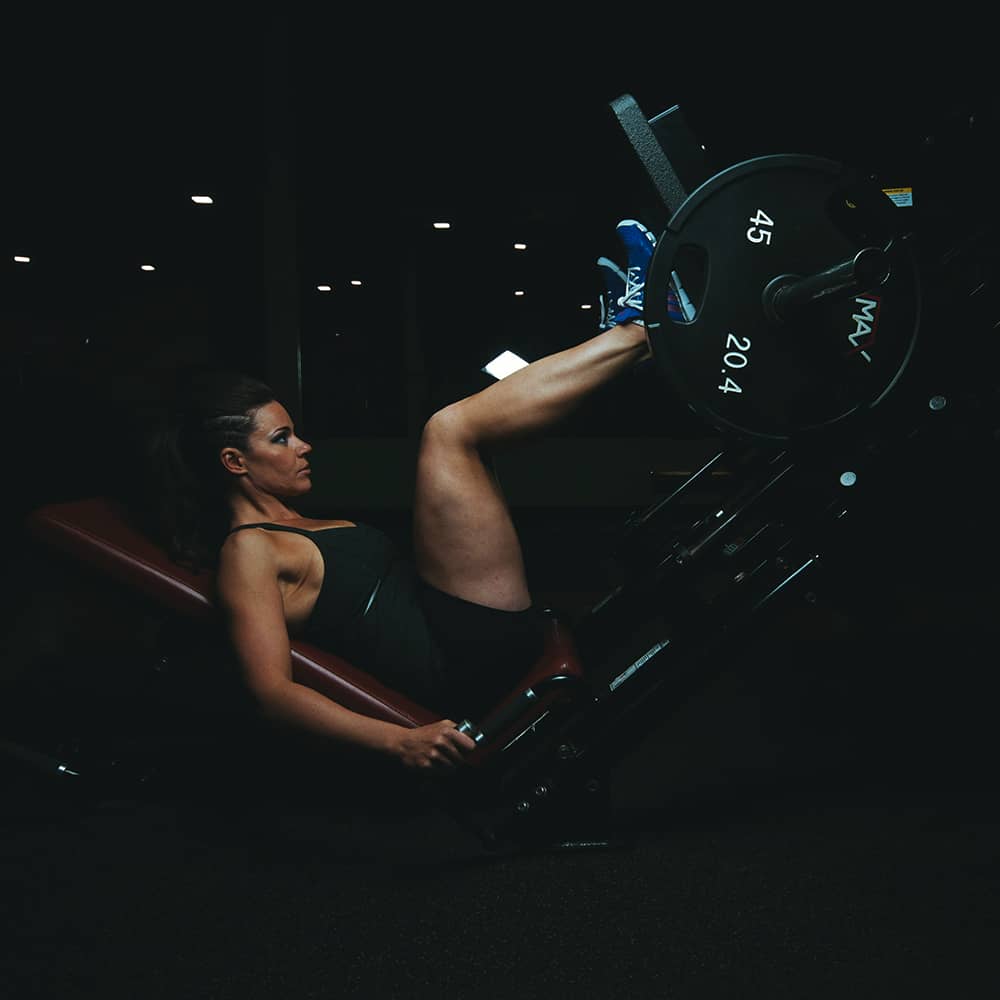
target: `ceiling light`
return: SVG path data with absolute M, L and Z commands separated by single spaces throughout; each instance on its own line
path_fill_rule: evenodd
M 450 223 L 446 222 L 433 222 L 433 229 L 444 230 L 450 229 Z
M 588 303 L 583 303 L 585 304 L 581 304 L 581 309 L 584 310 L 588 310 L 592 308 L 592 304 Z
M 195 195 L 191 197 L 192 201 L 197 204 L 213 204 L 213 199 L 211 196 L 203 195 Z
M 513 294 L 516 296 L 524 296 L 525 292 L 522 290 L 515 290 Z
M 26 263 L 30 262 L 30 256 L 15 255 L 13 258 L 14 262 L 22 263 Z
M 513 249 L 517 250 L 522 251 L 527 249 L 527 245 L 524 243 L 513 243 Z
M 362 281 L 358 279 L 353 279 L 349 282 L 353 286 L 360 286 L 362 285 Z
M 150 264 L 141 265 L 140 270 L 150 272 L 155 270 L 154 266 Z
M 317 290 L 321 292 L 332 292 L 332 286 L 323 284 L 317 286 Z

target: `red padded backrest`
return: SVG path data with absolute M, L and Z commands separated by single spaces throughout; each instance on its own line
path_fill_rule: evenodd
M 172 562 L 164 551 L 131 525 L 118 505 L 104 498 L 97 497 L 45 505 L 29 514 L 28 527 L 39 541 L 97 569 L 176 612 L 208 621 L 214 613 L 212 604 L 213 576 L 208 572 L 195 573 Z M 291 642 L 294 679 L 317 690 L 346 707 L 365 715 L 402 725 L 415 726 L 433 722 L 441 716 L 392 689 L 342 659 L 303 640 L 296 639 Z M 556 674 L 579 678 L 583 675 L 572 641 L 565 627 L 553 617 L 549 619 L 545 652 L 520 685 L 501 705 L 515 697 L 518 691 Z
M 172 562 L 161 549 L 130 525 L 121 510 L 111 502 L 102 498 L 89 498 L 80 500 L 50 504 L 33 511 L 28 518 L 28 526 L 36 538 L 53 548 L 68 554 L 182 614 L 205 620 L 212 616 L 211 592 L 213 580 L 209 572 L 195 573 Z

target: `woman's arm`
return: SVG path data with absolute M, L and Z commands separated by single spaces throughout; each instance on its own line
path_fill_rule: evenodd
M 274 550 L 269 541 L 253 532 L 240 532 L 230 537 L 217 575 L 218 601 L 226 619 L 228 634 L 249 689 L 266 717 L 328 739 L 362 748 L 398 760 L 404 767 L 422 770 L 458 764 L 475 745 L 470 737 L 458 731 L 454 722 L 447 719 L 413 729 L 361 715 L 293 680 L 291 653 L 280 588 Z

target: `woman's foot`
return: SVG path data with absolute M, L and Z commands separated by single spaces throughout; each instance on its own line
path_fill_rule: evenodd
M 656 249 L 656 237 L 644 224 L 632 219 L 625 219 L 618 223 L 616 230 L 626 252 L 627 263 L 624 292 L 619 300 L 616 316 L 617 323 L 622 324 L 630 322 L 643 323 L 644 293 L 649 264 Z

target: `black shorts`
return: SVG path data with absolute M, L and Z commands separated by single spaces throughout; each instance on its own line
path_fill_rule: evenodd
M 483 606 L 445 593 L 420 580 L 419 597 L 433 638 L 441 653 L 446 683 L 445 705 L 449 712 L 477 721 L 520 682 L 544 651 L 545 621 L 542 611 L 534 606 L 522 611 L 506 611 Z

